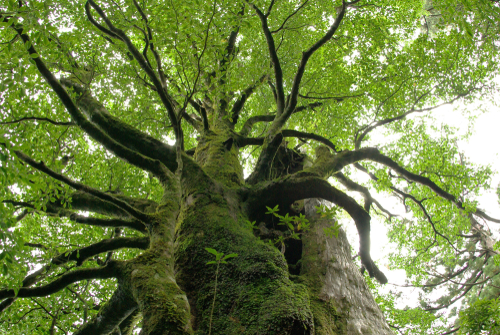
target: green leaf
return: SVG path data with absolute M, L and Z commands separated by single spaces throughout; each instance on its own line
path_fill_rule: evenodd
M 218 255 L 218 253 L 215 249 L 211 248 L 205 248 L 206 251 L 216 256 Z
M 230 253 L 232 254 L 225 255 L 223 259 L 221 260 L 225 260 L 231 258 L 238 257 L 238 254 L 236 253 Z

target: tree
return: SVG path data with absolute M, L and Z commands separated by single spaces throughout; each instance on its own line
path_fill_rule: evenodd
M 496 1 L 442 1 L 425 5 L 420 1 L 191 1 L 17 1 L 0 6 L 1 38 L 1 176 L 3 185 L 1 210 L 3 275 L 1 286 L 2 331 L 22 333 L 129 334 L 138 326 L 144 334 L 344 334 L 391 333 L 353 262 L 345 236 L 333 218 L 342 210 L 353 220 L 359 235 L 360 249 L 356 256 L 362 271 L 383 285 L 389 281 L 370 256 L 370 219 L 384 214 L 390 222 L 390 236 L 402 249 L 392 257 L 392 265 L 406 269 L 413 285 L 422 285 L 444 266 L 443 282 L 457 286 L 448 302 L 428 303 L 427 310 L 442 308 L 499 274 L 493 272 L 485 279 L 483 270 L 497 255 L 484 221 L 500 222 L 478 208 L 474 196 L 487 189 L 492 170 L 470 163 L 458 150 L 453 128 L 433 126 L 431 112 L 443 104 L 491 99 L 495 90 L 494 78 L 498 75 L 497 23 L 499 9 Z M 413 216 L 405 218 L 394 216 L 377 201 L 373 191 L 397 195 Z M 390 309 L 392 326 L 399 330 L 409 326 Z M 382 129 L 392 136 L 378 145 L 373 143 Z M 369 176 L 368 182 L 357 182 L 354 170 Z M 358 192 L 364 198 L 358 201 L 346 191 Z M 389 303 L 381 296 L 376 297 L 385 309 Z

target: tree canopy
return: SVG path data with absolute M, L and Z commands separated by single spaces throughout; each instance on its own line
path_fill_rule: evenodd
M 355 254 L 391 327 L 403 334 L 462 332 L 472 334 L 498 329 L 500 285 L 498 247 L 487 222 L 499 223 L 475 199 L 490 187 L 491 168 L 472 163 L 459 148 L 455 129 L 434 120 L 432 112 L 441 106 L 454 103 L 462 105 L 471 119 L 493 100 L 498 88 L 500 5 L 492 0 L 389 1 L 260 0 L 254 1 L 198 0 L 36 1 L 8 0 L 0 5 L 0 182 L 0 235 L 2 276 L 0 280 L 0 332 L 70 334 L 101 310 L 116 288 L 114 263 L 135 259 L 154 242 L 155 216 L 160 210 L 183 211 L 167 201 L 175 196 L 179 203 L 190 203 L 189 192 L 205 182 L 204 176 L 241 195 L 249 222 L 263 220 L 262 208 L 279 205 L 280 210 L 303 198 L 321 198 L 332 202 L 352 220 L 359 234 L 360 248 Z M 395 297 L 377 293 L 378 283 L 390 282 L 370 257 L 370 217 L 386 221 L 390 241 L 399 246 L 390 256 L 390 268 L 406 270 L 409 285 L 422 288 L 420 306 L 399 310 Z M 392 214 L 378 202 L 376 194 L 393 194 L 410 214 L 404 217 Z M 451 306 L 457 319 L 445 320 L 440 315 Z M 493 317 L 482 322 L 474 316 L 487 312 Z M 283 151 L 290 161 L 280 161 Z M 300 162 L 305 169 L 293 170 Z

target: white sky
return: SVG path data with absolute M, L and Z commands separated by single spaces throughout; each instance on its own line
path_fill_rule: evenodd
M 478 199 L 479 207 L 495 218 L 500 218 L 500 207 L 496 193 L 496 188 L 500 181 L 500 142 L 497 138 L 500 134 L 500 107 L 490 107 L 489 111 L 478 116 L 474 124 L 473 134 L 467 142 L 459 142 L 459 148 L 469 157 L 472 162 L 483 165 L 489 165 L 496 172 L 492 179 L 490 191 L 486 192 Z M 381 266 L 381 270 L 389 277 L 389 283 L 403 285 L 406 278 L 404 270 L 389 270 L 388 265 L 387 255 L 395 246 L 388 243 L 387 230 L 383 222 L 373 220 L 371 232 L 371 256 Z M 452 106 L 445 106 L 433 112 L 433 116 L 443 123 L 459 128 L 464 134 L 469 123 L 468 119 L 463 116 L 460 111 L 454 110 Z M 395 290 L 403 292 L 403 298 L 399 300 L 398 307 L 403 308 L 407 305 L 417 307 L 419 288 L 401 288 L 388 284 L 382 289 L 386 292 Z M 395 198 L 385 197 L 377 199 L 393 213 L 404 213 L 404 208 Z M 356 251 L 359 245 L 357 232 L 354 225 L 346 219 L 343 225 L 346 229 L 350 243 Z M 488 222 L 489 227 L 495 236 L 500 236 L 500 224 Z M 460 301 L 451 306 L 459 306 Z M 439 290 L 434 293 L 439 295 Z

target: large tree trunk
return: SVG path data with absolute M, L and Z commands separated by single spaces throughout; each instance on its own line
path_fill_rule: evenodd
M 196 165 L 184 164 L 181 180 L 183 193 L 181 209 L 176 222 L 175 263 L 177 285 L 186 293 L 190 306 L 191 319 L 188 326 L 180 317 L 177 327 L 179 333 L 188 333 L 192 330 L 199 334 L 391 334 L 359 271 L 352 262 L 349 246 L 343 232 L 335 239 L 328 239 L 324 236 L 322 227 L 327 224 L 312 215 L 314 202 L 308 200 L 306 208 L 309 217 L 314 221 L 313 228 L 303 237 L 303 241 L 288 244 L 289 253 L 302 253 L 302 270 L 297 272 L 295 256 L 290 268 L 282 251 L 266 241 L 267 236 L 255 232 L 248 224 L 249 220 L 262 221 L 261 227 L 266 224 L 265 208 L 258 212 L 246 203 L 250 201 L 239 185 L 242 181 L 241 168 L 235 159 L 237 148 L 227 148 L 221 137 L 213 136 L 205 146 L 199 146 L 195 158 L 203 169 L 195 171 Z M 228 260 L 227 264 L 206 264 L 215 258 L 205 248 L 211 248 L 224 254 L 237 253 L 238 257 Z
M 304 205 L 306 216 L 313 223 L 310 232 L 302 238 L 303 250 L 301 276 L 308 287 L 310 294 L 314 317 L 316 334 L 347 334 L 352 335 L 365 334 L 394 334 L 389 328 L 367 285 L 357 266 L 352 262 L 351 249 L 344 230 L 340 229 L 337 237 L 328 238 L 324 233 L 323 229 L 331 226 L 332 222 L 327 219 L 321 219 L 317 213 L 315 207 L 320 205 L 322 201 L 315 199 L 306 199 Z

